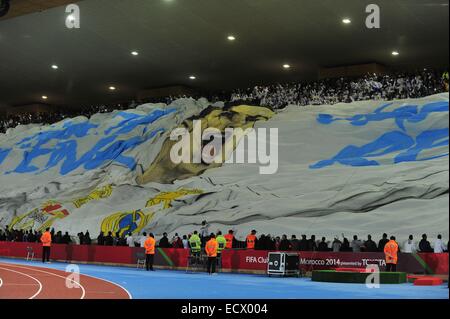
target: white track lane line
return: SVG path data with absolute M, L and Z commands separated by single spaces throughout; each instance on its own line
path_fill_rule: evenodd
M 38 295 L 40 294 L 43 288 L 43 286 L 41 282 L 37 279 L 27 274 L 17 271 L 6 268 L 0 267 L 0 269 L 1 269 L 12 272 L 17 273 L 23 275 L 32 279 L 38 283 L 39 287 L 38 291 L 34 295 L 27 299 L 33 299 Z
M 0 278 L 0 289 L 2 287 L 3 283 L 3 281 L 1 277 Z
M 131 294 L 127 289 L 120 285 L 114 282 L 101 278 L 89 275 L 83 274 L 81 274 L 81 275 L 89 277 L 103 281 L 107 282 L 116 286 L 122 289 L 128 294 L 129 298 L 129 299 L 133 299 L 132 295 Z
M 3 265 L 15 267 L 19 268 L 24 269 L 35 271 L 52 275 L 63 279 L 65 280 L 68 278 L 53 273 L 41 270 L 30 267 L 21 266 L 14 264 L 8 264 L 4 263 Z M 72 279 L 72 283 L 74 283 L 80 287 L 82 291 L 82 295 L 80 298 L 80 299 L 84 299 L 85 295 L 86 294 L 85 289 L 81 284 L 77 282 Z M 55 269 L 55 270 L 60 271 L 60 270 Z

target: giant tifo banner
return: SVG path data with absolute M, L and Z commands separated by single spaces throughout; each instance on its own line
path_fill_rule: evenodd
M 164 233 L 186 235 L 199 229 L 203 220 L 208 220 L 211 232 L 233 230 L 241 240 L 254 228 L 259 234 L 323 236 L 329 238 L 358 235 L 362 238 L 369 234 L 375 237 L 385 233 L 395 235 L 401 243 L 411 234 L 418 236 L 424 233 L 434 236 L 442 234 L 446 243 L 449 233 L 449 105 L 448 92 L 423 98 L 389 101 L 365 101 L 332 105 L 288 106 L 282 110 L 272 110 L 260 106 L 211 104 L 205 100 L 181 99 L 169 104 L 145 104 L 133 109 L 96 114 L 91 117 L 69 118 L 55 124 L 18 126 L 0 135 L 0 229 L 7 225 L 22 230 L 41 230 L 50 227 L 72 234 L 88 231 L 96 236 L 100 231 L 136 235 L 151 231 L 158 237 Z M 192 142 L 192 152 L 208 151 L 210 136 L 194 143 L 194 136 L 200 136 L 208 129 L 217 129 L 219 145 L 226 144 L 225 129 L 254 129 L 253 135 L 245 133 L 237 142 L 231 160 L 241 153 L 244 161 L 206 164 L 202 162 L 175 163 L 170 155 L 179 141 L 170 139 L 172 133 L 181 127 L 186 129 L 186 139 Z M 262 168 L 273 168 L 272 175 L 262 174 Z M 196 121 L 201 121 L 200 134 L 194 129 Z M 219 147 L 218 157 L 223 157 Z
M 91 263 L 117 265 L 136 265 L 137 259 L 145 251 L 141 248 L 137 248 L 91 245 L 57 245 L 52 246 L 51 259 L 60 261 L 69 262 Z M 300 258 L 300 268 L 305 271 L 341 268 L 363 268 L 373 264 L 378 265 L 382 271 L 385 266 L 384 253 L 343 253 L 321 252 L 299 252 Z M 402 252 L 399 256 L 398 270 L 409 273 L 420 273 L 448 275 L 449 267 L 449 253 L 436 254 L 432 253 L 408 254 Z M 249 273 L 263 273 L 267 271 L 268 251 L 248 250 L 225 250 L 222 255 L 222 267 L 224 271 Z M 176 269 L 185 268 L 190 253 L 188 249 L 163 249 L 159 248 L 156 253 L 155 260 L 155 265 L 160 267 Z M 0 242 L 0 257 L 27 258 L 27 247 L 32 247 L 35 253 L 35 258 L 41 258 L 42 248 L 40 244 Z

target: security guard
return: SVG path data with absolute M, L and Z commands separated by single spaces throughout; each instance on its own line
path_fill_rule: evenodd
M 193 235 L 190 237 L 189 241 L 191 253 L 193 255 L 199 255 L 201 251 L 201 240 L 199 236 L 197 231 L 194 231 Z
M 207 242 L 205 246 L 205 250 L 208 258 L 207 267 L 207 272 L 210 274 L 214 274 L 216 271 L 217 256 L 218 248 L 219 245 L 216 239 L 214 234 L 213 233 L 210 235 L 210 239 Z
M 155 252 L 156 242 L 152 233 L 150 233 L 147 238 L 144 244 L 144 246 L 146 253 L 146 270 L 149 271 L 149 270 L 154 271 L 153 266 Z
M 226 240 L 226 249 L 232 249 L 233 247 L 234 238 L 234 234 L 233 230 L 229 230 L 228 234 L 227 234 L 224 236 Z
M 247 249 L 254 249 L 256 244 L 257 239 L 256 236 L 256 230 L 252 230 L 251 234 L 248 235 L 246 239 L 247 247 Z
M 42 235 L 40 239 L 41 242 L 43 247 L 42 260 L 43 263 L 50 263 L 50 251 L 52 240 L 51 234 L 50 232 L 50 228 L 46 228 L 46 230 Z
M 221 253 L 226 247 L 227 242 L 224 236 L 223 236 L 221 231 L 218 231 L 217 235 L 216 240 L 218 243 L 218 257 L 220 257 Z
M 384 250 L 385 255 L 386 259 L 386 271 L 389 272 L 395 272 L 398 261 L 398 253 L 399 249 L 398 245 L 395 240 L 396 239 L 394 236 L 390 237 L 390 241 L 385 245 Z
M 192 264 L 198 264 L 198 265 L 202 264 L 201 259 L 201 239 L 197 231 L 194 231 L 193 235 L 189 238 L 190 251 L 191 255 L 191 259 L 190 259 Z

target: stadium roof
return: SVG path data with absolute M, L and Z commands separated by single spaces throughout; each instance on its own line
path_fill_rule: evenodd
M 39 102 L 44 95 L 48 97 L 47 103 L 72 106 L 84 103 L 103 103 L 132 98 L 140 89 L 180 84 L 207 90 L 227 89 L 261 83 L 283 82 L 315 78 L 318 67 L 376 62 L 392 67 L 404 67 L 447 66 L 449 50 L 449 15 L 448 0 L 377 0 L 381 10 L 381 29 L 366 29 L 366 6 L 374 1 L 358 0 L 109 0 L 86 0 L 77 2 L 81 11 L 80 29 L 67 29 L 66 24 L 66 0 L 43 1 L 11 0 L 11 12 L 0 20 L 0 105 L 17 105 Z M 343 19 L 349 19 L 352 23 L 343 23 Z

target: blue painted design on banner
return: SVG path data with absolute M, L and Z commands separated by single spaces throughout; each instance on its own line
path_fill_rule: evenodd
M 421 161 L 434 159 L 441 157 L 448 156 L 448 152 L 429 157 L 423 158 L 418 159 L 419 153 L 423 151 L 429 149 L 441 147 L 445 146 L 449 146 L 449 130 L 447 127 L 446 129 L 428 130 L 423 132 L 417 136 L 415 145 L 404 152 L 396 156 L 394 161 L 396 163 L 421 160 Z
M 448 156 L 448 152 L 438 153 L 431 156 L 420 158 L 420 153 L 425 150 L 434 149 L 449 145 L 449 128 L 424 130 L 414 138 L 406 133 L 405 121 L 413 124 L 421 122 L 427 119 L 430 114 L 434 113 L 449 112 L 449 102 L 435 102 L 423 105 L 419 112 L 419 107 L 415 105 L 409 105 L 401 106 L 392 111 L 384 112 L 386 108 L 392 105 L 392 103 L 383 105 L 375 110 L 373 113 L 365 114 L 360 114 L 347 118 L 342 118 L 334 117 L 329 114 L 319 114 L 317 120 L 319 123 L 327 125 L 337 121 L 347 121 L 354 126 L 363 126 L 371 122 L 393 119 L 401 131 L 394 131 L 386 132 L 375 140 L 371 142 L 361 146 L 350 145 L 345 147 L 336 155 L 330 159 L 320 161 L 310 166 L 311 169 L 319 169 L 339 163 L 343 165 L 354 166 L 376 166 L 380 164 L 374 158 L 388 154 L 402 152 L 393 158 L 393 163 L 397 163 L 415 161 L 423 161 Z
M 157 134 L 164 131 L 163 128 L 150 131 L 146 127 L 166 115 L 177 111 L 173 109 L 167 110 L 156 110 L 149 114 L 144 115 L 122 112 L 115 115 L 125 119 L 118 124 L 106 130 L 107 135 L 100 138 L 93 147 L 77 158 L 78 144 L 77 139 L 89 136 L 98 136 L 98 131 L 91 132 L 100 126 L 87 121 L 82 123 L 75 123 L 71 120 L 65 122 L 62 128 L 39 132 L 23 139 L 16 144 L 23 152 L 23 157 L 15 169 L 6 173 L 34 173 L 39 174 L 53 168 L 61 163 L 60 174 L 65 175 L 82 166 L 88 170 L 95 169 L 111 162 L 116 162 L 132 170 L 136 168 L 136 161 L 131 157 L 122 154 L 151 139 Z M 136 136 L 124 139 L 119 136 L 132 132 L 137 126 L 145 126 L 143 136 Z M 32 163 L 34 159 L 49 155 L 45 168 L 41 168 Z M 0 164 L 8 156 L 9 152 L 0 150 Z
M 87 136 L 90 130 L 98 127 L 98 125 L 93 124 L 87 121 L 87 122 L 73 124 L 73 121 L 65 121 L 62 129 L 43 131 L 35 134 L 29 137 L 25 138 L 16 144 L 17 145 L 22 148 L 26 148 L 31 147 L 32 143 L 24 144 L 24 143 L 35 140 L 37 140 L 36 145 L 43 145 L 54 139 L 61 140 L 68 139 L 72 137 L 81 138 Z
M 352 145 L 347 146 L 331 159 L 321 161 L 309 167 L 314 169 L 321 168 L 338 163 L 345 165 L 356 166 L 375 166 L 379 165 L 378 161 L 365 159 L 368 158 L 381 156 L 389 153 L 406 149 L 414 145 L 414 139 L 401 131 L 387 132 L 374 141 L 360 147 Z
M 163 116 L 167 115 L 171 113 L 176 112 L 176 109 L 170 109 L 166 110 L 156 110 L 149 114 L 144 116 L 131 113 L 121 112 L 115 116 L 126 118 L 115 126 L 112 127 L 105 130 L 105 134 L 107 135 L 115 129 L 120 128 L 115 134 L 125 134 L 131 132 L 136 126 L 143 125 L 151 124 L 152 123 Z
M 330 124 L 336 121 L 347 121 L 354 126 L 363 126 L 371 122 L 383 121 L 389 119 L 394 119 L 398 127 L 404 131 L 405 131 L 404 122 L 417 123 L 426 119 L 431 113 L 444 112 L 449 112 L 449 102 L 434 102 L 424 105 L 421 109 L 419 113 L 417 105 L 409 105 L 401 106 L 392 111 L 382 112 L 388 107 L 392 105 L 393 103 L 386 104 L 376 109 L 373 113 L 363 114 L 357 114 L 351 117 L 345 118 L 334 117 L 329 114 L 318 114 L 317 121 L 321 124 Z
M 119 224 L 119 232 L 123 231 L 124 229 L 127 233 L 129 232 L 133 232 L 139 227 L 139 223 L 141 219 L 141 214 L 142 214 L 140 210 L 137 210 L 139 211 L 129 213 L 120 219 Z
M 4 149 L 0 148 L 0 166 L 7 157 L 12 149 L 11 148 L 9 149 Z

